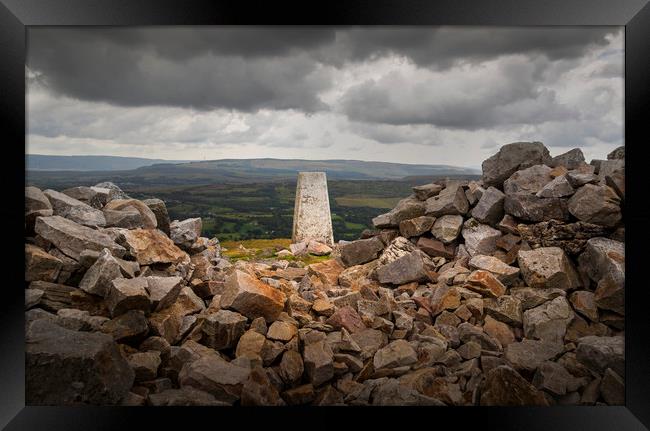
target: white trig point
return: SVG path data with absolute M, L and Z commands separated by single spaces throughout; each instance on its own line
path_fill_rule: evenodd
M 328 192 L 326 176 L 325 172 L 299 172 L 298 174 L 293 223 L 292 242 L 296 243 L 311 239 L 331 245 L 333 244 L 333 233 Z

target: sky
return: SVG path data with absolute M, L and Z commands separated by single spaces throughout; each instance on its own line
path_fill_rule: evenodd
M 27 154 L 108 155 L 183 160 L 206 160 L 228 158 L 348 159 L 477 167 L 504 144 L 520 141 L 542 141 L 554 156 L 579 146 L 588 160 L 606 158 L 607 153 L 624 143 L 624 35 L 621 27 L 206 27 L 49 28 L 29 27 L 26 72 Z

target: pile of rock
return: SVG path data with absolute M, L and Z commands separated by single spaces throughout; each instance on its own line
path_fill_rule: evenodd
M 366 232 L 359 241 L 339 242 L 330 251 L 308 241 L 290 252 L 331 253 L 331 259 L 309 265 L 276 257 L 262 261 L 231 263 L 219 256 L 218 241 L 200 237 L 200 218 L 170 223 L 162 202 L 129 200 L 116 186 L 104 184 L 58 192 L 27 188 L 26 228 L 31 235 L 26 246 L 27 314 L 27 404 L 228 405 L 482 405 L 622 404 L 624 391 L 624 229 L 620 205 L 624 198 L 624 162 L 622 149 L 588 165 L 578 149 L 552 159 L 542 143 L 508 144 L 483 164 L 483 181 L 442 181 L 417 187 L 391 211 L 372 220 L 377 229 Z

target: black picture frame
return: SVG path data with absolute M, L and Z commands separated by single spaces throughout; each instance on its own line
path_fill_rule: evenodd
M 225 421 L 231 419 L 242 429 L 258 421 L 268 421 L 265 425 L 312 427 L 347 425 L 347 416 L 358 416 L 364 429 L 370 420 L 383 428 L 452 426 L 456 429 L 578 430 L 641 430 L 650 427 L 650 317 L 647 311 L 648 288 L 642 265 L 647 254 L 649 211 L 644 201 L 644 145 L 650 145 L 645 131 L 650 109 L 650 7 L 647 0 L 474 0 L 420 1 L 355 0 L 334 4 L 305 2 L 301 4 L 247 1 L 155 0 L 0 0 L 0 117 L 2 121 L 2 156 L 3 201 L 0 205 L 4 250 L 0 322 L 0 424 L 10 430 L 41 429 L 79 430 L 169 426 L 178 427 L 228 426 Z M 502 407 L 394 408 L 318 408 L 246 409 L 87 407 L 26 407 L 24 387 L 24 328 L 23 259 L 18 251 L 23 245 L 23 214 L 19 202 L 24 199 L 25 80 L 26 30 L 27 26 L 62 25 L 182 25 L 260 24 L 419 25 L 625 25 L 625 136 L 628 197 L 625 202 L 627 271 L 626 314 L 626 404 L 619 407 Z

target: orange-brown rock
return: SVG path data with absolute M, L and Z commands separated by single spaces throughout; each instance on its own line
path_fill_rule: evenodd
M 286 297 L 282 292 L 257 279 L 242 271 L 236 270 L 227 277 L 224 292 L 221 298 L 221 308 L 231 308 L 252 319 L 259 317 L 263 317 L 268 322 L 274 321 L 283 310 Z
M 160 231 L 155 229 L 135 229 L 133 230 L 125 230 L 122 234 L 125 240 L 125 245 L 132 256 L 134 256 L 140 265 L 148 265 L 156 263 L 180 263 L 189 259 L 188 255 L 174 244 L 173 241 Z
M 310 276 L 313 275 L 320 279 L 323 284 L 331 286 L 337 285 L 339 276 L 344 269 L 344 267 L 335 259 L 331 259 L 329 260 L 309 265 L 307 272 Z
M 464 287 L 470 290 L 477 292 L 486 297 L 498 297 L 502 295 L 506 292 L 505 286 L 490 272 L 483 270 L 476 270 L 469 275 L 466 279 L 467 283 Z

